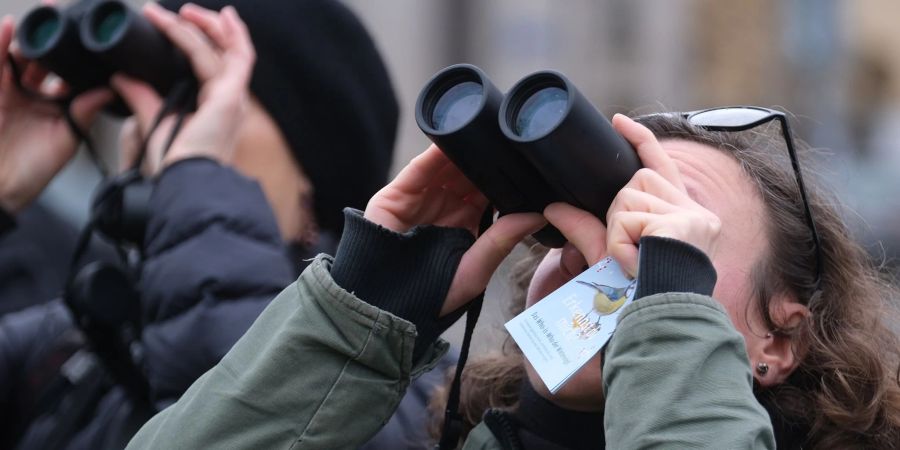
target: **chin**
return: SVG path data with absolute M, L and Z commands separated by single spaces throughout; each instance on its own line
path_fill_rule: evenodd
M 590 412 L 600 412 L 604 410 L 605 400 L 603 389 L 601 368 L 602 364 L 601 354 L 597 354 L 577 372 L 567 382 L 556 394 L 551 394 L 532 366 L 526 361 L 524 362 L 529 381 L 536 392 L 559 407 L 573 411 Z

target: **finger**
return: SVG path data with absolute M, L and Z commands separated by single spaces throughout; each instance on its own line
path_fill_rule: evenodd
M 486 204 L 476 199 L 445 199 L 444 204 L 443 212 L 438 219 L 434 220 L 434 225 L 452 227 L 458 227 L 465 228 L 471 232 L 473 236 L 477 236 L 479 231 L 480 222 L 485 212 Z
M 222 24 L 224 31 L 221 42 L 217 42 L 222 48 L 234 50 L 241 54 L 255 57 L 255 50 L 253 46 L 249 31 L 245 23 L 240 17 L 234 7 L 229 5 L 222 9 Z
M 606 244 L 609 256 L 616 260 L 626 274 L 633 278 L 638 275 L 638 245 L 643 232 L 647 228 L 647 224 L 660 216 L 651 213 L 636 211 L 621 211 L 612 216 L 608 223 L 609 227 Z
M 480 192 L 478 188 L 452 163 L 445 165 L 435 177 L 432 185 L 437 186 L 441 186 L 460 197 L 465 197 Z
M 488 229 L 465 253 L 454 276 L 447 298 L 441 311 L 441 316 L 456 310 L 470 301 L 485 289 L 492 275 L 503 260 L 521 240 L 543 227 L 547 223 L 540 214 L 532 213 L 521 213 L 503 216 Z
M 544 215 L 552 226 L 553 225 L 583 254 L 589 265 L 593 265 L 605 256 L 606 228 L 599 218 L 588 212 L 565 203 L 558 202 L 547 206 L 544 211 Z
M 144 13 L 148 20 L 164 33 L 173 43 L 177 47 L 183 51 L 189 60 L 196 76 L 202 82 L 214 77 L 221 69 L 221 63 L 218 52 L 213 46 L 210 40 L 195 26 L 191 23 L 180 19 L 178 15 L 161 7 L 155 3 L 147 3 L 144 8 Z
M 614 127 L 636 150 L 644 167 L 656 171 L 681 191 L 686 191 L 679 171 L 674 161 L 665 151 L 655 136 L 648 128 L 621 114 L 616 114 L 612 121 Z
M 114 99 L 113 92 L 106 88 L 97 88 L 78 95 L 73 101 L 70 108 L 70 113 L 77 124 L 84 129 L 88 129 L 104 106 Z
M 62 98 L 69 92 L 69 88 L 65 81 L 54 75 L 50 75 L 45 83 L 44 89 L 41 91 L 50 98 Z
M 179 13 L 183 18 L 196 26 L 221 47 L 221 44 L 226 38 L 222 20 L 219 13 L 199 6 L 192 3 L 186 3 L 180 8 Z
M 222 67 L 216 79 L 204 87 L 205 92 L 200 101 L 210 110 L 216 111 L 220 114 L 233 114 L 237 111 L 241 111 L 246 105 L 247 97 L 247 91 L 255 59 L 255 53 L 246 27 L 237 15 L 234 7 L 228 6 L 223 9 L 221 14 L 226 37 L 223 42 Z
M 412 192 L 417 193 L 429 186 L 434 178 L 446 165 L 450 164 L 449 160 L 442 151 L 432 144 L 425 152 L 413 158 L 407 166 L 403 168 L 391 183 L 396 188 L 406 192 Z
M 14 17 L 7 15 L 0 20 L 0 78 L 1 80 L 7 65 L 7 59 L 15 30 L 15 26 Z
M 637 211 L 648 212 L 656 214 L 664 214 L 677 211 L 680 208 L 656 196 L 646 192 L 628 187 L 619 191 L 611 205 L 607 213 L 607 224 L 610 223 L 610 217 L 614 214 L 621 211 Z
M 136 164 L 139 154 L 142 137 L 140 131 L 138 123 L 136 118 L 132 116 L 124 120 L 120 129 L 118 140 L 119 148 L 119 162 L 118 167 L 120 173 L 129 170 Z
M 666 179 L 658 172 L 647 168 L 643 168 L 638 171 L 626 185 L 625 188 L 644 192 L 648 193 L 674 205 L 688 206 L 694 203 L 685 190 L 681 190 Z
M 40 91 L 49 71 L 40 64 L 33 61 L 26 65 L 23 72 L 21 81 L 24 86 L 35 91 Z
M 223 72 L 233 77 L 230 82 L 234 84 L 228 87 L 243 87 L 249 84 L 256 55 L 250 35 L 245 23 L 240 18 L 234 6 L 227 6 L 221 11 L 224 34 L 221 41 L 215 42 L 225 50 L 223 58 L 224 62 Z
M 121 74 L 114 74 L 111 80 L 111 85 L 122 98 L 131 111 L 137 118 L 141 131 L 145 133 L 151 126 L 156 116 L 162 108 L 163 101 L 152 87 L 145 83 Z

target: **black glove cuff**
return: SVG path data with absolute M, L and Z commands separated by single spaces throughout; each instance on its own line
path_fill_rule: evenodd
M 679 240 L 669 238 L 649 236 L 641 238 L 638 275 L 638 284 L 634 299 L 660 293 L 675 292 L 695 293 L 708 296 L 712 294 L 717 278 L 716 272 L 709 257 L 697 247 Z
M 358 210 L 346 208 L 343 234 L 337 249 L 331 271 L 334 281 L 340 286 L 370 304 L 411 322 L 416 326 L 418 335 L 413 355 L 414 361 L 463 313 L 464 307 L 440 319 L 438 317 L 463 254 L 474 242 L 474 237 L 466 229 L 431 226 L 418 226 L 405 233 L 397 233 L 366 220 Z

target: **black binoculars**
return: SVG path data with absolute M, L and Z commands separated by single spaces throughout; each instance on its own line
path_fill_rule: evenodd
M 521 212 L 541 212 L 552 202 L 565 202 L 592 213 L 604 221 L 606 212 L 617 193 L 641 167 L 639 158 L 632 147 L 562 74 L 551 71 L 537 72 L 522 79 L 505 96 L 492 84 L 483 71 L 473 65 L 461 64 L 448 67 L 434 75 L 420 93 L 416 106 L 416 120 L 419 127 L 480 190 L 501 214 Z M 567 241 L 558 230 L 549 225 L 533 235 L 543 245 L 559 248 Z
M 111 75 L 118 71 L 146 82 L 164 95 L 180 80 L 193 80 L 193 74 L 187 59 L 171 42 L 144 17 L 121 0 L 79 0 L 66 7 L 40 6 L 30 11 L 23 20 L 18 30 L 17 39 L 22 55 L 28 59 L 35 60 L 67 82 L 73 95 L 107 84 Z

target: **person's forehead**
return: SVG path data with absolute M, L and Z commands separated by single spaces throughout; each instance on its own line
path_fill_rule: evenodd
M 744 174 L 736 160 L 722 151 L 711 146 L 691 141 L 670 139 L 661 141 L 662 146 L 678 167 L 683 181 L 690 197 L 708 209 L 716 209 L 715 206 L 721 206 L 720 202 L 735 203 L 742 199 L 750 200 L 757 197 L 748 177 Z

